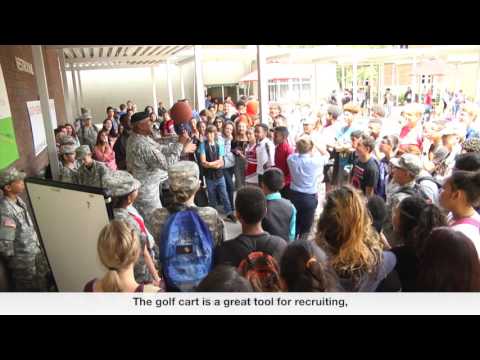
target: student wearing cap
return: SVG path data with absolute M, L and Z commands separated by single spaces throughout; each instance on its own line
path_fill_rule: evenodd
M 195 209 L 200 217 L 206 224 L 212 235 L 215 245 L 219 245 L 223 243 L 225 239 L 225 225 L 217 210 L 211 207 L 197 207 L 194 202 L 195 195 L 200 188 L 199 172 L 199 168 L 196 163 L 189 161 L 180 161 L 169 167 L 168 173 L 170 189 L 174 195 L 174 203 L 171 208 L 157 208 L 152 214 L 150 220 L 152 232 L 156 243 L 159 247 L 163 228 L 167 221 L 171 213 L 172 208 L 180 206 L 191 207 Z
M 61 147 L 60 153 L 61 159 L 60 163 L 59 176 L 58 180 L 64 182 L 73 183 L 73 178 L 76 173 L 78 169 L 78 163 L 76 160 L 76 152 L 77 146 L 73 145 L 65 145 Z
M 25 189 L 24 181 L 26 174 L 13 167 L 0 172 L 0 188 L 3 192 L 3 196 L 0 200 L 0 256 L 4 258 L 13 281 L 13 286 L 15 291 L 48 291 L 49 283 L 48 277 L 50 272 L 45 255 L 44 255 L 32 220 L 28 212 L 26 203 L 18 196 L 23 193 Z
M 143 217 L 140 215 L 133 205 L 138 195 L 138 190 L 142 184 L 126 171 L 117 171 L 109 174 L 105 179 L 105 186 L 112 192 L 112 204 L 115 219 L 127 222 L 136 234 L 140 241 L 141 247 L 139 258 L 134 267 L 134 272 L 135 280 L 140 283 L 149 283 L 153 282 L 155 286 L 160 286 L 161 279 L 160 278 L 154 262 L 155 256 L 155 245 L 153 237 L 146 227 Z
M 81 164 L 76 173 L 74 173 L 72 177 L 73 183 L 86 186 L 91 186 L 100 188 L 104 188 L 104 180 L 110 171 L 103 163 L 97 161 L 92 159 L 92 153 L 90 149 L 87 145 L 83 145 L 76 149 L 76 159 L 81 162 Z
M 92 120 L 92 116 L 87 113 L 82 115 L 83 124 L 79 132 L 79 136 L 81 145 L 88 145 L 90 148 L 92 151 L 97 141 L 98 131 L 97 127 L 93 124 Z
M 132 132 L 127 141 L 126 154 L 126 158 L 127 170 L 137 179 L 141 182 L 142 186 L 140 187 L 138 197 L 135 203 L 136 208 L 145 219 L 149 228 L 149 217 L 156 208 L 162 207 L 160 199 L 160 184 L 168 178 L 167 171 L 169 166 L 180 158 L 182 153 L 193 153 L 196 149 L 196 145 L 190 142 L 190 139 L 182 133 L 177 139 L 166 144 L 159 144 L 151 137 L 152 131 L 152 123 L 148 114 L 143 112 L 139 112 L 134 114 L 131 118 Z

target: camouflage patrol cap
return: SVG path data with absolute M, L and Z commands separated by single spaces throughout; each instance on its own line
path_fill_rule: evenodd
M 2 188 L 7 185 L 8 185 L 17 180 L 22 180 L 26 177 L 26 173 L 18 171 L 15 167 L 13 167 L 0 171 L 0 188 Z
M 82 145 L 76 149 L 76 159 L 81 160 L 83 160 L 87 155 L 91 155 L 91 151 L 89 146 L 87 145 Z
M 75 145 L 62 145 L 60 149 L 60 155 L 62 155 L 75 154 L 76 152 L 77 146 Z
M 463 150 L 467 152 L 480 152 L 480 138 L 474 137 L 466 140 L 462 145 Z
M 76 143 L 74 138 L 71 136 L 65 135 L 63 135 L 59 137 L 59 144 L 62 145 L 74 145 Z
M 195 162 L 191 161 L 179 161 L 171 166 L 168 170 L 168 174 L 169 178 L 170 188 L 173 192 L 180 191 L 192 191 L 197 189 L 199 185 L 199 167 Z
M 141 182 L 136 179 L 129 173 L 127 171 L 119 170 L 120 171 L 111 172 L 104 180 L 105 187 L 112 192 L 112 196 L 117 197 L 127 195 L 140 188 Z

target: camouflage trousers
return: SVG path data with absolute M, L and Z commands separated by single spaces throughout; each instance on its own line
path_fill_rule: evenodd
M 43 253 L 41 252 L 35 255 L 25 254 L 18 255 L 10 259 L 8 266 L 12 279 L 14 291 L 19 292 L 45 292 L 51 290 L 51 273 L 46 259 Z
M 143 218 L 146 226 L 149 231 L 151 231 L 150 221 L 151 213 L 158 208 L 162 208 L 162 204 L 160 198 L 160 186 L 157 182 L 152 184 L 148 184 L 142 185 L 138 192 L 138 196 L 136 200 L 134 205 L 135 207 Z

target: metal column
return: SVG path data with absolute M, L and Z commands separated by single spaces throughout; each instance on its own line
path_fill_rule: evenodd
M 257 45 L 257 61 L 258 83 L 258 96 L 260 108 L 260 119 L 261 123 L 268 123 L 268 86 L 267 79 L 265 71 L 266 71 L 265 67 L 266 61 L 265 56 L 264 49 L 261 45 Z

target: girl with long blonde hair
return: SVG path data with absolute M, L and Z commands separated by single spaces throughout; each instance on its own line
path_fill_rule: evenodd
M 94 279 L 87 283 L 84 289 L 85 292 L 159 292 L 161 289 L 153 285 L 138 284 L 135 279 L 134 272 L 134 266 L 138 259 L 141 251 L 140 242 L 135 232 L 126 222 L 119 220 L 114 220 L 104 227 L 100 233 L 97 246 L 98 255 L 101 262 L 108 270 L 102 279 Z
M 316 242 L 326 253 L 330 264 L 337 274 L 341 287 L 347 291 L 355 291 L 362 292 L 375 291 L 382 282 L 381 288 L 385 291 L 397 291 L 400 287 L 397 274 L 392 271 L 396 264 L 396 258 L 393 253 L 383 251 L 385 246 L 380 237 L 374 230 L 371 217 L 368 211 L 364 200 L 358 191 L 349 186 L 344 186 L 329 193 L 327 196 L 323 212 L 319 220 L 318 225 Z

